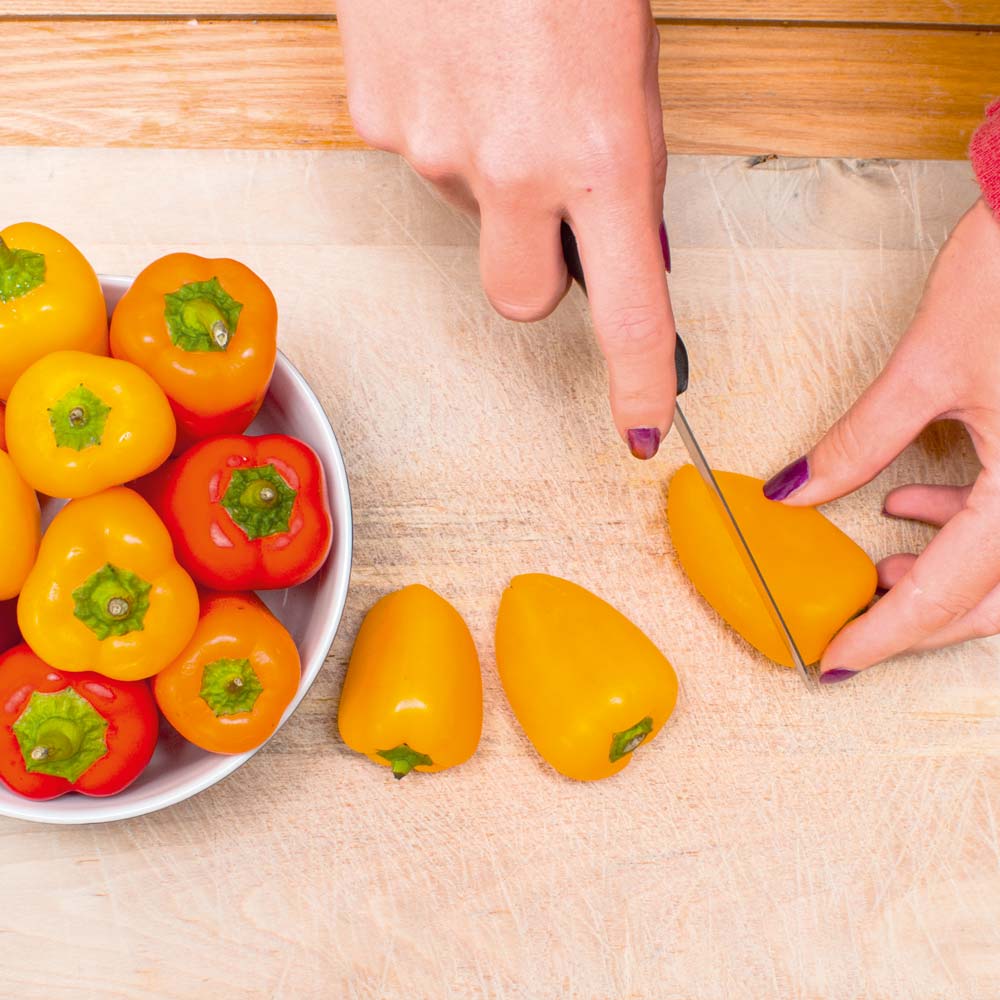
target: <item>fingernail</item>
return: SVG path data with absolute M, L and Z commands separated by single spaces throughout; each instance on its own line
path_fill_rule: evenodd
M 823 684 L 832 684 L 842 682 L 847 680 L 854 676 L 858 672 L 841 668 L 837 668 L 820 674 L 819 681 Z
M 660 240 L 665 269 L 669 273 L 671 270 L 671 255 L 667 233 L 665 225 L 665 221 L 661 221 L 659 231 Z
M 644 427 L 628 429 L 627 436 L 629 447 L 633 456 L 641 460 L 647 460 L 653 458 L 658 451 L 661 441 L 661 431 L 657 428 Z
M 801 457 L 787 466 L 766 482 L 763 488 L 763 492 L 766 498 L 776 501 L 784 500 L 803 486 L 809 480 L 809 470 L 807 458 Z

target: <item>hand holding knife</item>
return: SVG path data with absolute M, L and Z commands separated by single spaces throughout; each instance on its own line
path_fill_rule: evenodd
M 807 682 L 812 683 L 813 679 L 807 668 L 783 617 L 704 454 L 678 402 L 674 411 L 674 426 L 686 449 L 691 460 L 717 503 L 725 523 L 763 602 L 785 642 L 796 669 Z M 571 227 L 564 221 L 561 226 L 562 249 L 570 275 L 586 293 L 586 283 L 577 243 Z M 677 391 L 679 397 L 689 386 L 689 360 L 686 346 L 678 333 L 674 355 Z

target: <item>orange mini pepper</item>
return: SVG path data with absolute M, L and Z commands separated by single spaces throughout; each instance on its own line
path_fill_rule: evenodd
M 300 659 L 295 643 L 286 629 L 253 593 L 202 593 L 200 618 L 193 636 L 178 657 L 154 678 L 154 695 L 164 716 L 181 735 L 202 749 L 217 753 L 231 754 L 247 752 L 260 746 L 273 734 L 298 689 L 301 673 Z
M 111 324 L 111 354 L 139 365 L 163 388 L 175 412 L 181 445 L 217 434 L 243 432 L 261 407 L 276 361 L 277 309 L 273 294 L 263 280 L 241 262 L 225 259 L 209 259 L 177 252 L 157 260 L 142 271 L 116 307 Z
M 47 495 L 68 498 L 86 496 L 145 475 L 160 466 L 169 457 L 175 443 L 176 425 L 168 400 L 161 389 L 145 371 L 127 362 L 69 351 L 50 354 L 28 368 L 15 385 L 7 405 L 7 434 L 9 451 L 24 479 L 35 489 Z
M 338 726 L 345 744 L 391 770 L 399 780 L 414 770 L 436 772 L 461 764 L 472 756 L 480 740 L 483 714 L 482 683 L 479 661 L 470 631 L 455 607 L 424 585 L 411 585 L 381 598 L 367 613 L 355 641 L 340 700 Z
M 0 534 L 3 540 L 0 564 L 0 601 L 16 597 L 20 591 L 35 562 L 39 546 L 40 530 L 40 511 L 36 494 L 24 481 L 10 456 L 5 451 L 0 451 Z
M 73 500 L 58 513 L 43 537 L 37 560 L 22 589 L 18 604 L 18 620 L 23 637 L 37 655 L 57 669 L 73 671 L 93 670 L 117 680 L 135 680 L 152 676 L 174 659 L 191 637 L 198 622 L 198 595 L 193 581 L 175 560 L 169 533 L 150 506 L 136 493 L 124 487 L 116 487 L 89 497 Z
M 107 309 L 97 275 L 82 254 L 69 240 L 45 226 L 21 222 L 0 231 L 0 399 L 6 399 L 20 374 L 35 361 L 53 351 L 72 349 L 94 354 L 106 354 L 108 349 Z

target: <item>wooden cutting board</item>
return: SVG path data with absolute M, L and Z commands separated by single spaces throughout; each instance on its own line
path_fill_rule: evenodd
M 341 440 L 355 496 L 356 560 L 346 616 L 326 668 L 295 717 L 266 749 L 223 784 L 163 813 L 106 827 L 54 829 L 0 820 L 0 956 L 5 994 L 25 998 L 342 998 L 546 1000 L 550 998 L 989 998 L 1000 985 L 1000 681 L 995 640 L 898 661 L 830 691 L 807 691 L 794 674 L 766 664 L 702 605 L 678 569 L 663 520 L 666 481 L 685 458 L 673 436 L 653 463 L 635 463 L 613 433 L 605 401 L 605 375 L 580 293 L 573 292 L 550 320 L 527 328 L 496 318 L 478 288 L 475 228 L 440 205 L 396 158 L 369 153 L 0 150 L 0 200 L 6 214 L 45 221 L 74 237 L 101 271 L 132 274 L 158 254 L 181 248 L 241 258 L 270 280 L 282 309 L 281 346 L 310 378 Z M 717 466 L 764 476 L 804 450 L 873 377 L 909 318 L 935 251 L 976 192 L 966 164 L 673 158 L 665 207 L 677 267 L 670 286 L 693 361 L 687 412 Z M 527 571 L 555 572 L 591 588 L 629 614 L 674 661 L 683 689 L 674 722 L 618 778 L 590 786 L 561 779 L 537 758 L 510 714 L 497 682 L 491 635 L 500 594 L 511 575 Z M 481 654 L 486 700 L 484 740 L 475 759 L 451 773 L 397 782 L 338 742 L 334 716 L 346 661 L 362 614 L 380 594 L 416 580 L 436 588 L 466 615 Z M 954 428 L 934 428 L 872 485 L 827 511 L 875 557 L 925 544 L 926 530 L 879 516 L 883 492 L 905 480 L 958 481 L 974 474 L 973 455 Z

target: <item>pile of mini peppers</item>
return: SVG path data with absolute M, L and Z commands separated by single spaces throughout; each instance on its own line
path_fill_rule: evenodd
M 39 224 L 21 223 L 0 231 L 0 523 L 4 524 L 0 571 L 0 780 L 20 795 L 47 800 L 71 791 L 96 796 L 115 795 L 138 777 L 153 756 L 163 718 L 184 738 L 207 751 L 228 755 L 255 749 L 272 734 L 298 689 L 302 667 L 294 640 L 254 591 L 295 587 L 318 572 L 332 548 L 332 523 L 322 465 L 310 446 L 285 435 L 245 435 L 265 398 L 276 361 L 277 310 L 273 294 L 261 278 L 240 262 L 175 253 L 149 264 L 121 299 L 110 318 L 96 273 L 78 249 L 63 236 Z M 67 500 L 42 534 L 39 496 Z

